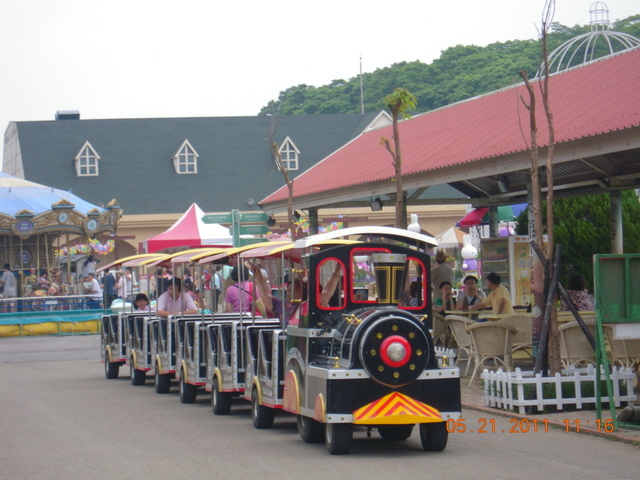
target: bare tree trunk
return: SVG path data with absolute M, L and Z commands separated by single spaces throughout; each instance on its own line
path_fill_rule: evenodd
M 394 180 L 396 183 L 396 214 L 395 227 L 400 228 L 407 229 L 407 211 L 403 185 L 402 172 L 402 163 L 401 146 L 398 121 L 401 114 L 404 118 L 410 118 L 406 111 L 416 107 L 415 98 L 408 90 L 400 88 L 396 88 L 392 94 L 384 98 L 383 103 L 390 108 L 393 122 L 393 132 L 394 148 L 392 148 L 388 139 L 382 137 L 381 142 L 393 158 L 394 176 Z
M 287 213 L 288 223 L 292 238 L 295 241 L 298 237 L 297 227 L 293 218 L 293 181 L 290 177 L 287 169 L 284 165 L 281 154 L 277 145 L 278 144 L 271 142 L 271 151 L 277 167 L 281 172 L 284 178 L 288 190 Z
M 537 136 L 536 103 L 535 93 L 525 70 L 518 72 L 523 79 L 529 95 L 529 104 L 522 97 L 521 99 L 525 107 L 529 112 L 530 124 L 531 152 L 531 167 L 530 172 L 533 201 L 534 226 L 535 234 L 534 239 L 542 251 L 544 249 L 542 216 L 541 207 L 541 192 L 539 174 L 539 149 Z
M 553 18 L 555 10 L 555 0 L 547 0 L 544 10 L 541 33 L 543 61 L 544 68 L 543 73 L 543 81 L 541 85 L 541 90 L 544 108 L 548 129 L 548 146 L 546 164 L 547 196 L 547 229 L 548 243 L 546 256 L 551 270 L 548 273 L 548 278 L 554 277 L 554 243 L 554 191 L 553 172 L 555 137 L 555 131 L 553 115 L 550 105 L 549 74 L 548 61 L 548 30 Z M 561 364 L 557 318 L 557 310 L 553 308 L 551 314 L 548 345 L 548 353 L 549 367 L 552 373 L 561 372 Z
M 402 159 L 397 114 L 393 120 L 393 133 L 395 148 L 394 165 L 396 188 L 396 217 L 395 224 L 397 228 L 407 228 L 407 222 L 404 205 L 404 196 L 401 163 Z
M 549 94 L 548 55 L 547 45 L 548 29 L 552 21 L 555 8 L 555 0 L 547 0 L 544 7 L 541 34 L 543 63 L 544 67 L 543 79 L 539 82 L 549 134 L 549 142 L 546 161 L 547 207 L 546 223 L 548 239 L 547 249 L 544 248 L 543 228 L 541 206 L 541 196 L 539 172 L 539 147 L 537 133 L 535 92 L 525 71 L 520 72 L 529 95 L 529 104 L 522 100 L 529 112 L 531 137 L 531 157 L 532 161 L 531 176 L 532 184 L 535 242 L 541 252 L 545 252 L 547 269 L 532 268 L 532 275 L 537 278 L 532 278 L 532 285 L 541 285 L 543 275 L 545 287 L 543 291 L 548 291 L 549 281 L 554 275 L 554 240 L 553 203 L 554 199 L 553 168 L 555 136 L 553 116 L 550 106 Z M 539 307 L 533 316 L 534 330 L 534 340 L 538 338 L 538 334 L 542 331 L 542 323 L 545 308 L 551 308 L 548 342 L 547 347 L 549 369 L 553 373 L 561 371 L 561 364 L 559 352 L 559 335 L 557 321 L 557 315 L 554 302 L 548 303 L 544 293 L 540 288 L 534 291 L 534 305 Z
M 271 120 L 269 126 L 269 147 L 277 168 L 283 176 L 288 190 L 287 211 L 287 216 L 289 228 L 291 236 L 294 241 L 298 238 L 298 234 L 297 227 L 293 218 L 293 179 L 290 178 L 288 170 L 284 164 L 278 145 L 273 140 L 275 133 L 275 118 L 271 116 Z

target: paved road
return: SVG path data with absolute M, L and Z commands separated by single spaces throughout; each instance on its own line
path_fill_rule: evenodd
M 464 412 L 467 432 L 450 434 L 448 447 L 443 453 L 424 453 L 417 432 L 406 442 L 395 444 L 382 442 L 376 434 L 368 440 L 364 431 L 356 432 L 351 456 L 329 456 L 323 445 L 305 445 L 298 437 L 292 417 L 280 414 L 272 431 L 258 431 L 252 428 L 248 405 L 238 400 L 228 417 L 213 417 L 208 400 L 203 394 L 193 405 L 180 405 L 175 386 L 169 395 L 156 395 L 151 384 L 137 388 L 130 384 L 127 369 L 121 369 L 122 377 L 116 380 L 106 380 L 99 362 L 99 336 L 0 339 L 0 479 L 43 479 L 172 479 L 195 478 L 232 479 L 244 478 L 325 480 L 329 478 L 375 479 L 400 478 L 413 479 L 491 479 L 529 478 L 546 479 L 568 478 L 591 479 L 637 479 L 640 449 L 632 446 L 552 429 L 545 433 L 541 424 L 538 433 L 503 433 L 514 426 L 508 418 L 494 417 L 495 421 L 478 412 Z M 486 431 L 496 433 L 478 433 L 484 423 Z

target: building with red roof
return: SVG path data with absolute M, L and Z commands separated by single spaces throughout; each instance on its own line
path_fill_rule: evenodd
M 419 115 L 400 123 L 403 158 L 403 181 L 410 205 L 468 203 L 478 207 L 526 202 L 531 164 L 529 114 L 524 102 L 530 102 L 523 82 L 513 86 Z M 550 76 L 550 103 L 555 123 L 554 190 L 556 198 L 640 187 L 640 48 L 635 48 Z M 388 126 L 362 133 L 295 179 L 294 184 L 294 209 L 314 209 L 353 206 L 369 206 L 372 198 L 380 196 L 385 205 L 394 205 L 391 200 L 396 188 L 393 181 L 394 173 L 391 156 L 381 144 L 381 138 L 392 138 L 392 126 Z M 538 81 L 532 80 L 537 99 L 538 140 L 540 145 L 540 164 L 544 168 L 548 133 Z M 287 190 L 284 186 L 259 202 L 267 213 L 286 211 Z M 446 183 L 469 198 L 427 197 L 428 190 Z

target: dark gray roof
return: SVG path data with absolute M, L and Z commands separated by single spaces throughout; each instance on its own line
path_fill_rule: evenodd
M 274 166 L 268 143 L 271 122 L 275 122 L 274 140 L 279 146 L 288 135 L 299 151 L 299 170 L 291 174 L 297 176 L 361 133 L 376 116 L 379 112 L 362 115 L 358 114 L 199 118 L 74 120 L 16 122 L 25 179 L 71 192 L 92 203 L 105 205 L 113 198 L 117 199 L 125 214 L 183 213 L 194 201 L 206 212 L 221 212 L 233 209 L 258 210 L 257 202 L 284 185 L 283 176 Z M 99 155 L 99 177 L 77 177 L 74 158 L 87 140 Z M 176 175 L 172 158 L 186 138 L 198 154 L 198 173 L 194 175 Z M 248 206 L 248 198 L 253 198 L 256 203 Z

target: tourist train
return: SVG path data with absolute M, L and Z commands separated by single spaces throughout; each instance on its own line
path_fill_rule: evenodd
M 350 452 L 354 431 L 376 429 L 384 440 L 395 441 L 408 439 L 417 423 L 424 451 L 443 451 L 448 439 L 446 420 L 460 418 L 460 370 L 438 359 L 431 335 L 430 258 L 425 249 L 435 246 L 435 240 L 429 236 L 389 227 L 356 227 L 314 235 L 292 242 L 268 243 L 230 249 L 199 261 L 252 266 L 258 263 L 269 266 L 270 292 L 283 305 L 281 318 L 276 317 L 256 300 L 245 312 L 176 315 L 166 318 L 136 312 L 105 315 L 102 319 L 102 357 L 107 378 L 117 378 L 120 366 L 128 365 L 132 384 L 141 385 L 152 375 L 157 393 L 168 393 L 172 381 L 178 381 L 180 402 L 193 403 L 199 392 L 208 392 L 214 415 L 229 414 L 235 396 L 250 402 L 252 422 L 257 429 L 271 428 L 278 409 L 296 416 L 298 433 L 306 443 L 324 442 L 331 455 Z

